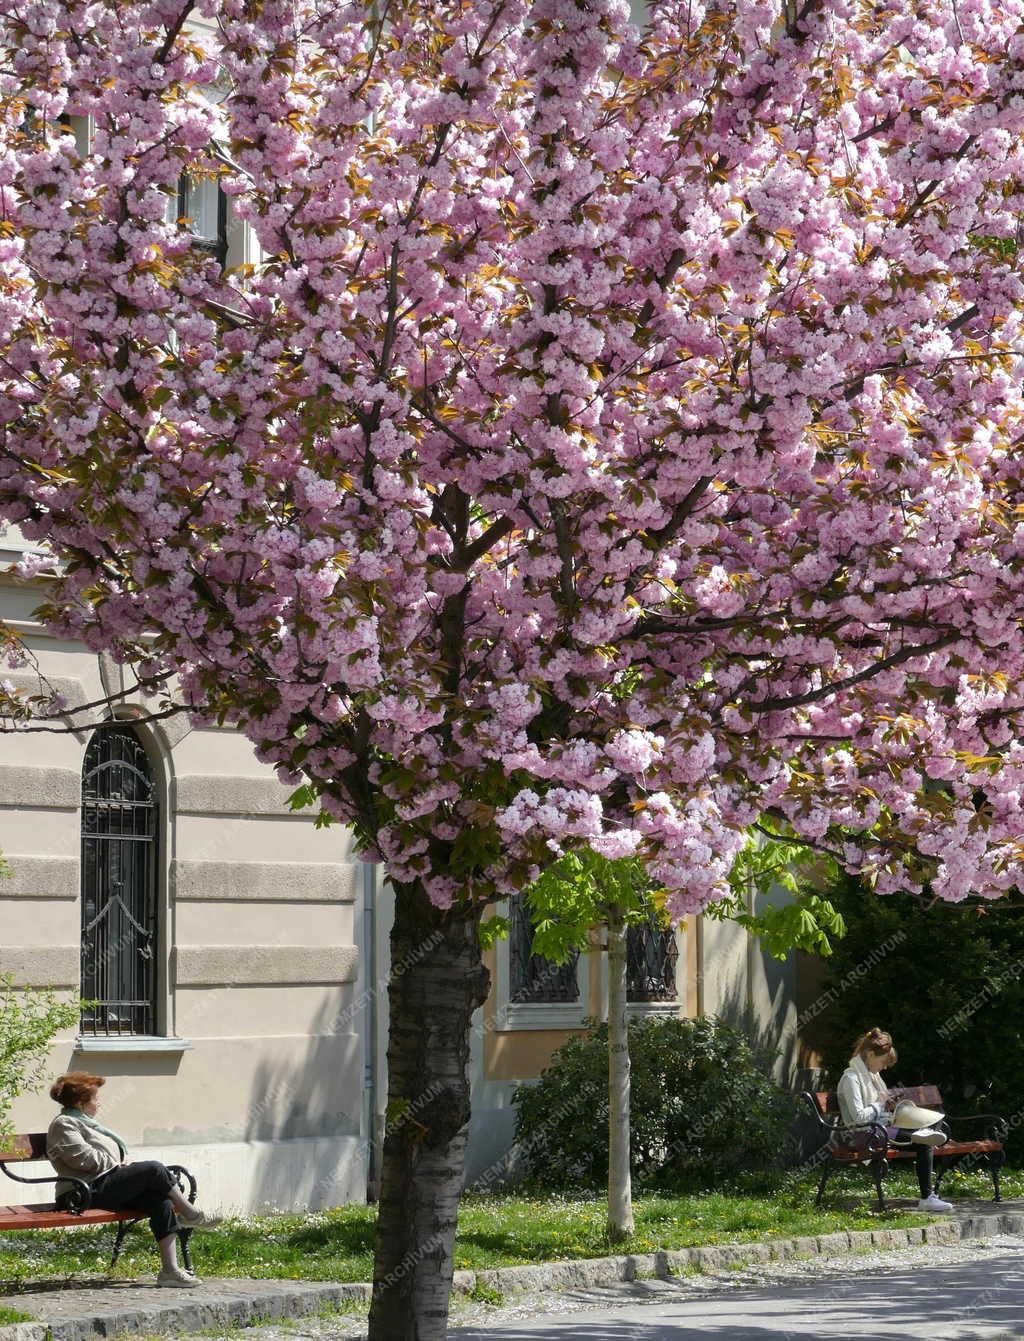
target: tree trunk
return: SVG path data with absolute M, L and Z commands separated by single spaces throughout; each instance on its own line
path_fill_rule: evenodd
M 609 1117 L 608 1235 L 612 1242 L 620 1241 L 634 1232 L 631 1190 L 630 1155 L 630 1063 L 627 1018 L 627 977 L 626 936 L 621 912 L 613 911 L 609 916 L 607 926 L 608 960 L 608 1041 Z
M 482 960 L 478 931 L 480 911 L 437 910 L 418 886 L 396 887 L 395 919 L 391 938 L 390 1019 L 388 1053 L 389 1096 L 383 1149 L 369 1341 L 441 1341 L 446 1336 L 457 1213 L 462 1186 L 470 1102 L 468 1073 L 471 1012 L 486 999 L 489 976 Z

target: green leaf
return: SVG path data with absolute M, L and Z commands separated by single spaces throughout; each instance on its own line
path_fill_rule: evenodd
M 311 806 L 317 802 L 317 792 L 311 784 L 302 784 L 288 799 L 288 804 L 291 810 L 296 811 Z
M 500 940 L 508 936 L 511 924 L 508 918 L 500 916 L 494 916 L 481 922 L 479 928 L 479 935 L 480 943 L 483 949 L 490 949 Z

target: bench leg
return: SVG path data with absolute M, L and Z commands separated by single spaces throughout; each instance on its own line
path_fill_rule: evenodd
M 178 1232 L 178 1240 L 181 1252 L 183 1264 L 185 1269 L 190 1272 L 194 1272 L 190 1251 L 190 1240 L 193 1230 L 184 1229 Z
M 1006 1160 L 1005 1151 L 997 1151 L 990 1154 L 990 1169 L 993 1182 L 994 1194 L 993 1200 L 998 1203 L 1002 1201 L 1000 1180 L 1002 1167 Z
M 887 1161 L 883 1158 L 871 1160 L 871 1168 L 875 1185 L 879 1210 L 883 1212 L 887 1209 L 885 1202 L 883 1190 L 883 1180 L 887 1172 Z
M 120 1255 L 124 1240 L 128 1231 L 137 1221 L 132 1220 L 128 1221 L 119 1221 L 109 1270 L 113 1270 L 116 1265 Z
M 833 1168 L 831 1159 L 825 1165 L 823 1169 L 815 1201 L 815 1206 L 820 1206 L 822 1203 L 827 1183 L 831 1175 Z

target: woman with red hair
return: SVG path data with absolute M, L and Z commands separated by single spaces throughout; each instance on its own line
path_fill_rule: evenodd
M 149 1217 L 150 1226 L 158 1244 L 162 1265 L 156 1281 L 158 1286 L 188 1288 L 200 1284 L 195 1276 L 179 1267 L 177 1257 L 177 1235 L 180 1228 L 209 1229 L 221 1221 L 191 1205 L 180 1191 L 167 1167 L 158 1161 L 128 1161 L 124 1140 L 95 1119 L 99 1107 L 98 1092 L 105 1082 L 105 1077 L 79 1071 L 58 1076 L 49 1093 L 62 1109 L 50 1124 L 47 1135 L 47 1155 L 60 1179 L 75 1178 L 89 1183 L 92 1207 L 110 1210 L 130 1210 Z M 70 1185 L 57 1183 L 57 1205 L 66 1197 Z

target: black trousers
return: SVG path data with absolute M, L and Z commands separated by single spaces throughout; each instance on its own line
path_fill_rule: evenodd
M 157 1161 L 139 1161 L 116 1167 L 91 1182 L 92 1206 L 100 1209 L 138 1211 L 140 1217 L 148 1214 L 151 1231 L 158 1242 L 177 1231 L 178 1227 L 174 1209 L 168 1194 L 175 1185 L 173 1176 L 163 1164 Z
M 898 1141 L 893 1143 L 901 1149 L 907 1149 L 913 1144 L 916 1157 L 916 1169 L 921 1198 L 925 1199 L 931 1195 L 933 1190 L 933 1182 L 934 1160 L 933 1147 L 920 1144 L 914 1144 L 906 1141 Z
M 919 1183 L 920 1194 L 922 1199 L 929 1197 L 932 1193 L 933 1187 L 933 1175 L 934 1163 L 933 1150 L 932 1146 L 916 1145 L 916 1170 Z

